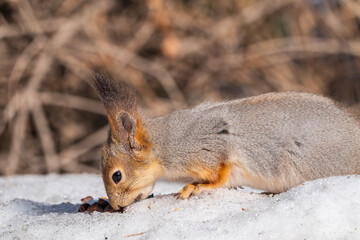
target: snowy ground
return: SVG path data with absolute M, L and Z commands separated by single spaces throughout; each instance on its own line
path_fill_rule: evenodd
M 50 175 L 48 176 L 19 176 L 8 178 L 0 178 L 0 239 L 138 239 L 274 239 L 360 239 L 360 176 L 335 177 L 306 183 L 280 195 L 268 196 L 249 189 L 240 189 L 236 190 L 220 189 L 194 197 L 189 200 L 178 200 L 171 194 L 181 189 L 183 184 L 159 182 L 153 192 L 156 197 L 138 202 L 127 208 L 124 213 L 77 213 L 81 198 L 90 195 L 98 197 L 105 195 L 100 175 Z

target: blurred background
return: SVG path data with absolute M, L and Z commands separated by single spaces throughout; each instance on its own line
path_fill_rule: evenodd
M 235 99 L 275 91 L 306 91 L 330 97 L 358 111 L 360 98 L 360 2 L 355 0 L 149 0 L 100 0 L 1 0 L 0 7 L 0 175 L 88 172 L 99 172 L 98 162 L 99 150 L 107 135 L 107 121 L 103 107 L 89 81 L 91 66 L 102 66 L 118 80 L 130 82 L 137 89 L 139 108 L 147 116 L 160 116 L 176 109 L 194 106 L 206 100 Z

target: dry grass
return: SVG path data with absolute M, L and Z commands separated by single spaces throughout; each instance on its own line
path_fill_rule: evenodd
M 157 0 L 137 1 L 124 1 L 106 0 L 100 1 L 68 0 L 41 1 L 37 0 L 8 0 L 0 3 L 0 107 L 0 174 L 67 172 L 97 172 L 97 152 L 107 133 L 106 120 L 103 109 L 94 91 L 89 84 L 89 70 L 91 65 L 101 65 L 121 80 L 131 82 L 137 90 L 141 109 L 149 115 L 157 116 L 181 107 L 192 106 L 209 99 L 233 99 L 273 91 L 306 91 L 329 96 L 346 104 L 357 104 L 360 100 L 360 79 L 359 70 L 360 44 L 360 2 L 353 0 L 325 0 L 321 1 L 279 0 L 242 0 L 218 1 L 214 0 L 174 1 Z

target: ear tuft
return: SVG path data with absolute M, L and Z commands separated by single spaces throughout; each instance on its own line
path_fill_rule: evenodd
M 121 111 L 126 111 L 131 113 L 135 112 L 136 108 L 136 96 L 134 88 L 124 82 L 116 81 L 111 77 L 111 75 L 100 68 L 93 68 L 93 75 L 91 79 L 94 86 L 105 107 L 108 112 L 113 115 Z
M 109 133 L 110 139 L 115 139 L 117 143 L 122 144 L 126 151 L 130 152 L 134 150 L 140 150 L 140 145 L 135 140 L 135 136 L 137 129 L 137 122 L 135 118 L 137 115 L 136 111 L 135 90 L 129 85 L 123 82 L 116 81 L 106 72 L 100 68 L 94 68 L 93 73 L 92 82 L 106 109 L 111 129 Z

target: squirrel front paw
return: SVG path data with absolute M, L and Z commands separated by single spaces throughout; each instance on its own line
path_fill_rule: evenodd
M 174 195 L 178 198 L 176 199 L 187 199 L 196 194 L 195 191 L 197 187 L 195 183 L 191 184 L 188 184 L 176 194 Z
M 203 179 L 202 183 L 196 183 L 188 184 L 181 190 L 176 194 L 175 195 L 179 199 L 187 199 L 204 191 L 204 190 L 215 189 L 213 188 L 223 187 L 226 183 L 228 179 L 230 172 L 231 168 L 231 164 L 221 164 L 215 173 L 208 175 L 210 174 L 204 174 L 197 177 L 199 177 Z M 203 172 L 207 173 L 210 171 L 205 171 L 200 169 L 199 168 L 197 172 Z
M 197 195 L 205 190 L 216 188 L 217 187 L 213 184 L 207 184 L 191 183 L 193 184 L 188 184 L 176 194 L 174 195 L 179 199 L 188 199 L 193 196 Z

